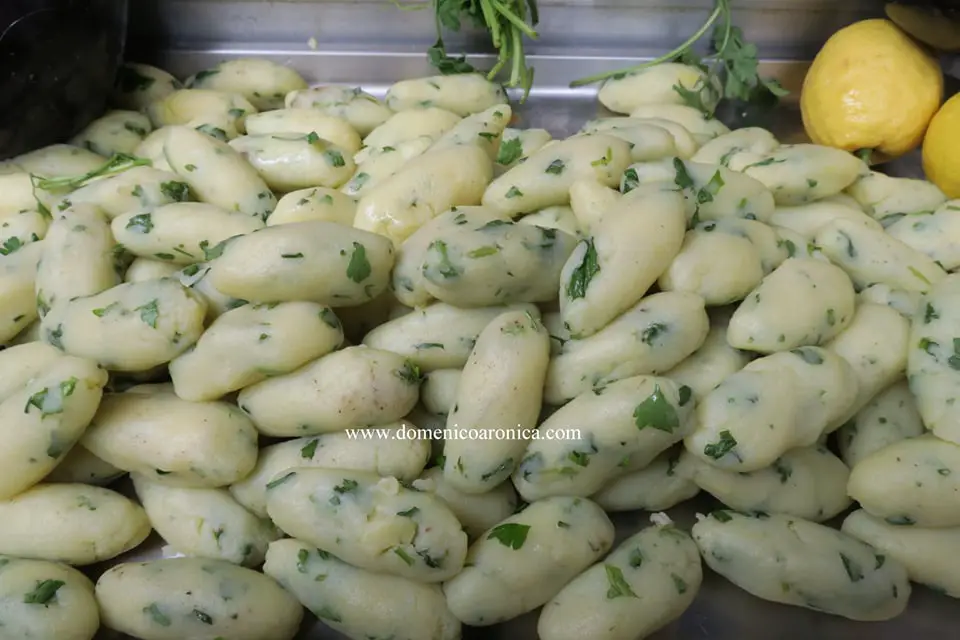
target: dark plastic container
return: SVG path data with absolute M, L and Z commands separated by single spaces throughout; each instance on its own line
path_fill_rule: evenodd
M 103 112 L 122 57 L 126 32 L 127 0 L 0 0 L 0 159 L 6 159 L 36 148 L 68 139 Z

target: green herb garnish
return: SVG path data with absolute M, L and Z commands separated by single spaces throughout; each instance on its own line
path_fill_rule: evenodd
M 659 385 L 655 384 L 652 394 L 638 405 L 633 412 L 633 416 L 637 429 L 641 430 L 648 427 L 669 433 L 673 433 L 680 426 L 679 418 L 675 409 L 665 397 Z
M 143 213 L 131 217 L 125 228 L 134 232 L 146 234 L 150 232 L 154 227 L 152 220 L 152 215 L 149 213 Z
M 301 448 L 301 458 L 306 459 L 312 459 L 315 454 L 319 441 L 318 439 L 313 439 L 308 443 Z
M 47 191 L 68 190 L 74 190 L 97 178 L 116 175 L 137 166 L 149 166 L 153 163 L 149 160 L 135 157 L 129 154 L 117 153 L 98 168 L 79 176 L 47 179 L 38 179 L 35 184 L 36 188 Z
M 493 46 L 498 52 L 497 60 L 487 74 L 487 78 L 492 80 L 504 69 L 509 69 L 509 75 L 506 85 L 510 87 L 521 87 L 524 91 L 521 103 L 526 99 L 533 81 L 534 70 L 526 64 L 523 38 L 537 39 L 538 35 L 534 28 L 540 22 L 536 0 L 435 0 L 414 5 L 400 5 L 398 1 L 393 0 L 398 7 L 416 9 L 432 6 L 434 10 L 437 36 L 436 43 L 427 51 L 430 64 L 443 74 L 471 73 L 477 70 L 465 60 L 465 56 L 452 57 L 447 54 L 442 35 L 444 29 L 459 33 L 464 18 L 487 31 Z
M 863 571 L 859 564 L 844 554 L 843 553 L 839 553 L 840 558 L 844 568 L 851 582 L 857 582 L 863 579 L 864 577 Z
M 565 163 L 560 159 L 552 161 L 545 170 L 545 173 L 553 175 L 561 175 L 565 168 Z
M 346 273 L 347 277 L 353 281 L 359 283 L 371 276 L 372 268 L 366 256 L 365 247 L 362 243 L 353 242 L 353 248 L 347 268 Z
M 598 255 L 592 238 L 584 241 L 586 248 L 582 257 L 579 265 L 573 270 L 566 288 L 566 294 L 572 300 L 585 297 L 588 286 L 595 275 L 601 270 L 598 261 Z
M 606 594 L 607 599 L 613 599 L 619 597 L 638 597 L 626 581 L 624 577 L 621 569 L 613 565 L 605 564 L 604 566 L 609 586 L 608 590 Z
M 522 143 L 519 138 L 514 138 L 509 140 L 501 142 L 496 162 L 502 165 L 509 165 L 522 157 L 523 151 Z
M 737 441 L 728 430 L 724 430 L 719 433 L 720 439 L 717 443 L 707 444 L 704 448 L 704 455 L 705 455 L 715 460 L 719 460 L 732 451 L 738 445 Z
M 487 536 L 487 540 L 497 540 L 502 544 L 514 550 L 521 549 L 525 542 L 530 529 L 530 525 L 514 523 L 504 523 L 493 528 Z
M 19 250 L 24 244 L 18 236 L 13 236 L 4 241 L 2 245 L 0 245 L 0 255 L 5 256 L 9 255 Z
M 574 81 L 569 86 L 574 87 L 592 84 L 610 79 L 618 79 L 665 62 L 675 61 L 699 67 L 706 73 L 706 77 L 690 89 L 678 86 L 673 87 L 686 104 L 701 111 L 707 117 L 712 117 L 718 98 L 770 104 L 788 93 L 776 80 L 760 78 L 758 74 L 758 52 L 756 46 L 745 41 L 741 29 L 732 24 L 731 0 L 715 0 L 713 9 L 705 22 L 693 35 L 669 52 L 652 60 L 623 69 L 605 72 Z M 700 60 L 693 52 L 693 46 L 710 31 L 713 26 L 709 55 Z M 722 95 L 717 97 L 715 85 L 718 80 L 722 88 Z
M 57 592 L 65 583 L 59 580 L 49 580 L 38 581 L 36 588 L 32 591 L 26 594 L 24 598 L 24 603 L 31 604 L 38 604 L 45 605 L 55 598 Z

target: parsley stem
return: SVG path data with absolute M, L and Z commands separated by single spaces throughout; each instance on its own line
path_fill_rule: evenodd
M 521 84 L 524 76 L 523 71 L 523 60 L 521 34 L 519 30 L 512 30 L 512 42 L 513 60 L 511 74 L 511 85 L 515 86 Z M 519 56 L 516 52 L 520 52 Z
M 510 68 L 510 76 L 507 84 L 511 87 L 523 87 L 524 93 L 520 102 L 525 102 L 532 83 L 533 70 L 527 67 L 523 45 L 523 35 L 535 40 L 539 35 L 526 21 L 526 5 L 521 1 L 514 6 L 501 0 L 480 0 L 478 4 L 484 20 L 491 35 L 492 44 L 498 49 L 498 60 L 487 76 L 491 81 L 509 62 Z M 501 18 L 507 22 L 501 25 Z
M 536 26 L 539 22 L 539 12 L 536 0 L 526 0 L 526 4 L 529 9 L 530 13 L 530 24 Z M 523 6 L 521 3 L 521 7 Z
M 524 94 L 519 103 L 523 104 L 529 94 L 533 84 L 535 71 L 534 67 L 526 68 L 525 73 L 526 78 L 523 83 Z
M 497 60 L 486 76 L 491 81 L 509 65 L 510 75 L 505 85 L 509 87 L 523 87 L 522 103 L 526 100 L 532 83 L 533 71 L 526 63 L 523 40 L 524 36 L 534 39 L 540 37 L 535 29 L 538 18 L 536 0 L 446 0 L 432 0 L 437 37 L 435 45 L 428 50 L 428 59 L 443 74 L 477 72 L 475 68 L 467 63 L 464 56 L 453 58 L 447 55 L 442 37 L 444 28 L 459 32 L 463 17 L 468 17 L 478 24 L 484 26 L 489 35 L 491 43 L 497 51 Z M 390 0 L 396 4 L 401 0 Z
M 439 5 L 436 6 L 434 13 L 435 26 L 438 39 L 437 42 L 442 45 L 442 35 L 443 27 L 439 10 Z M 444 54 L 446 53 L 444 50 Z
M 508 8 L 502 4 L 497 0 L 488 0 L 489 3 L 508 21 L 521 32 L 532 39 L 538 38 L 538 33 L 529 26 L 519 17 Z
M 496 13 L 489 3 L 480 1 L 480 6 L 485 21 L 490 31 L 492 44 L 498 51 L 502 46 L 502 31 L 499 22 L 496 17 Z
M 152 163 L 148 160 L 123 153 L 116 153 L 98 168 L 79 176 L 51 178 L 39 178 L 33 186 L 45 191 L 53 191 L 61 189 L 77 189 L 95 178 L 111 176 L 121 173 L 131 168 L 139 166 L 147 166 Z
M 609 71 L 576 80 L 570 83 L 571 88 L 597 83 L 618 75 L 627 74 L 638 71 L 675 59 L 686 51 L 690 46 L 703 37 L 721 15 L 727 17 L 727 33 L 725 40 L 729 38 L 730 26 L 728 0 L 716 0 L 714 8 L 705 22 L 694 34 L 681 44 L 669 52 L 652 60 L 619 70 Z
M 497 61 L 490 71 L 488 72 L 487 77 L 488 80 L 492 81 L 505 65 L 507 61 L 507 57 L 503 53 L 501 50 Z
M 730 40 L 733 26 L 729 6 L 727 4 L 725 15 L 726 21 L 724 32 L 724 36 L 721 45 L 716 49 L 716 53 L 711 57 L 715 59 L 720 59 L 723 53 L 726 49 Z

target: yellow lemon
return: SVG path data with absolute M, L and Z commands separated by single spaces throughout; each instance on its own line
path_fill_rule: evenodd
M 923 142 L 922 159 L 927 179 L 934 183 L 951 199 L 960 198 L 960 93 L 949 99 L 932 119 Z
M 801 110 L 805 129 L 813 142 L 850 151 L 865 149 L 875 150 L 888 157 L 899 156 L 919 146 L 929 122 L 940 106 L 943 90 L 943 77 L 938 61 L 888 20 L 872 19 L 855 23 L 838 31 L 830 37 L 816 57 L 804 81 L 801 93 Z

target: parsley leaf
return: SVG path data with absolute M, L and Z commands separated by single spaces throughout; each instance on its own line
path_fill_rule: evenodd
M 303 573 L 307 572 L 306 564 L 307 565 L 309 558 L 309 551 L 305 549 L 299 549 L 297 556 L 297 568 L 298 572 Z
M 545 170 L 545 174 L 556 175 L 561 175 L 565 168 L 565 163 L 561 160 L 557 159 L 550 163 Z
M 362 243 L 353 242 L 353 248 L 346 272 L 347 277 L 353 281 L 359 283 L 371 276 L 372 268 L 366 256 L 365 247 Z
M 655 383 L 653 393 L 637 406 L 633 412 L 633 416 L 637 429 L 641 430 L 648 427 L 669 433 L 673 433 L 680 425 L 676 410 L 665 397 L 659 385 Z
M 488 79 L 493 80 L 503 68 L 510 70 L 506 86 L 524 88 L 524 93 L 520 103 L 525 101 L 533 81 L 534 70 L 526 64 L 523 37 L 535 39 L 539 36 L 534 29 L 540 18 L 535 0 L 512 0 L 506 3 L 495 0 L 435 0 L 431 3 L 434 8 L 437 40 L 427 53 L 430 64 L 443 74 L 468 73 L 477 70 L 466 62 L 465 55 L 455 58 L 447 55 L 442 35 L 443 29 L 456 32 L 461 30 L 463 18 L 467 18 L 478 27 L 483 27 L 490 36 L 491 43 L 498 51 L 497 61 L 487 75 Z
M 501 143 L 496 161 L 500 165 L 509 165 L 522 157 L 523 153 L 523 145 L 519 138 L 514 138 Z
M 680 97 L 684 104 L 698 110 L 706 118 L 712 117 L 714 108 L 720 98 L 713 83 L 709 77 L 699 79 L 691 89 L 681 84 L 675 84 L 672 88 Z
M 143 213 L 131 217 L 128 222 L 125 228 L 134 232 L 146 234 L 150 232 L 154 227 L 152 220 L 152 215 L 149 213 Z
M 229 239 L 221 242 L 209 249 L 209 241 L 204 240 L 199 243 L 199 247 L 204 252 L 204 261 L 210 261 L 220 257 Z
M 732 518 L 729 513 L 723 510 L 718 510 L 711 513 L 710 516 L 722 523 L 729 522 Z
M 148 606 L 143 608 L 143 613 L 149 615 L 154 623 L 164 627 L 169 627 L 171 624 L 171 620 L 165 613 L 161 611 L 156 603 L 152 603 Z
M 781 484 L 784 484 L 788 481 L 792 474 L 792 468 L 779 459 L 774 462 L 772 466 L 779 476 Z
M 208 614 L 198 609 L 193 609 L 193 613 L 196 618 L 202 623 L 208 625 L 213 625 L 213 618 Z
M 313 439 L 308 443 L 301 448 L 300 452 L 302 459 L 312 459 L 315 454 L 319 441 L 318 439 Z
M 203 124 L 195 128 L 196 130 L 222 142 L 228 142 L 228 137 L 226 133 L 223 129 L 207 124 Z
M 623 69 L 601 73 L 573 81 L 569 86 L 576 87 L 609 80 L 618 80 L 668 61 L 675 61 L 699 68 L 706 75 L 692 88 L 675 85 L 673 89 L 686 105 L 697 109 L 706 117 L 712 117 L 720 98 L 768 105 L 772 105 L 788 93 L 776 80 L 760 78 L 757 46 L 745 41 L 742 30 L 732 24 L 731 0 L 714 0 L 714 7 L 704 24 L 684 42 L 669 52 L 652 60 Z M 693 51 L 693 46 L 711 30 L 710 55 L 700 60 Z M 722 95 L 716 95 L 715 82 L 722 86 Z
M 429 48 L 427 54 L 430 65 L 437 69 L 440 74 L 445 75 L 449 75 L 469 73 L 473 73 L 477 70 L 466 61 L 465 55 L 454 57 L 447 55 L 444 44 L 442 39 L 438 38 L 435 44 Z
M 504 523 L 493 528 L 487 536 L 487 540 L 497 540 L 502 544 L 514 550 L 521 549 L 525 542 L 530 529 L 530 525 L 514 523 Z
M 685 581 L 679 576 L 675 574 L 670 574 L 673 581 L 678 594 L 682 595 L 687 591 L 688 587 Z
M 407 360 L 401 369 L 396 370 L 395 373 L 400 379 L 409 384 L 414 385 L 418 385 L 422 382 L 424 378 L 419 367 L 415 364 Z
M 327 160 L 333 167 L 337 168 L 344 167 L 346 163 L 344 158 L 342 154 L 338 151 L 334 149 L 327 149 L 323 154 Z
M 186 202 L 189 198 L 189 185 L 183 182 L 173 181 L 161 182 L 160 189 L 164 196 L 165 196 L 174 202 Z
M 345 494 L 353 491 L 358 488 L 358 484 L 355 480 L 349 479 L 343 479 L 342 483 L 334 487 L 334 492 L 338 494 Z
M 63 404 L 64 399 L 70 396 L 74 393 L 78 379 L 72 376 L 55 387 L 46 387 L 35 393 L 29 397 L 24 409 L 24 413 L 29 413 L 32 406 L 40 411 L 42 419 L 48 416 L 63 413 L 64 409 Z
M 5 256 L 9 255 L 19 250 L 25 244 L 16 236 L 12 236 L 4 241 L 0 249 L 0 255 Z
M 817 351 L 812 348 L 806 347 L 800 347 L 790 351 L 790 353 L 800 358 L 809 365 L 818 365 L 823 364 L 824 360 L 822 356 Z
M 655 340 L 663 333 L 667 332 L 667 327 L 664 323 L 655 322 L 647 327 L 641 334 L 641 341 L 646 344 L 652 346 Z
M 679 158 L 673 158 L 673 166 L 676 173 L 674 182 L 680 189 L 689 190 L 692 194 L 696 207 L 695 216 L 699 209 L 700 205 L 708 203 L 713 201 L 715 196 L 725 184 L 719 170 L 716 171 L 704 187 L 697 188 L 696 183 L 690 175 L 684 162 Z
M 448 254 L 447 244 L 441 240 L 436 240 L 428 246 L 428 252 L 432 251 L 437 253 L 439 258 L 437 266 L 438 273 L 444 278 L 457 278 L 461 273 L 461 269 L 452 263 Z
M 707 444 L 704 448 L 704 455 L 705 455 L 715 460 L 719 460 L 732 451 L 738 445 L 737 441 L 728 430 L 724 430 L 719 433 L 720 439 L 717 443 Z
M 153 299 L 147 303 L 136 308 L 134 310 L 140 312 L 140 320 L 156 330 L 159 317 L 158 299 Z
M 758 75 L 758 51 L 756 45 L 745 41 L 740 27 L 732 26 L 728 30 L 722 30 L 718 27 L 714 31 L 712 39 L 714 49 L 725 71 L 724 78 L 724 97 L 749 102 L 756 102 L 764 100 L 766 94 L 775 98 L 784 97 L 787 93 L 776 80 L 763 80 Z
M 220 69 L 215 68 L 203 70 L 198 72 L 190 79 L 189 84 L 190 87 L 196 87 L 201 86 L 204 80 L 220 73 Z
M 839 555 L 844 568 L 851 582 L 858 582 L 864 578 L 864 574 L 862 569 L 858 563 L 846 555 L 841 552 Z
M 624 577 L 621 569 L 613 565 L 605 564 L 604 566 L 609 586 L 609 588 L 606 594 L 607 599 L 613 599 L 619 597 L 638 597 L 626 581 Z
M 584 241 L 586 248 L 582 257 L 579 265 L 573 270 L 566 288 L 566 294 L 572 300 L 585 297 L 587 289 L 592 279 L 601 270 L 598 261 L 598 255 L 592 238 Z

